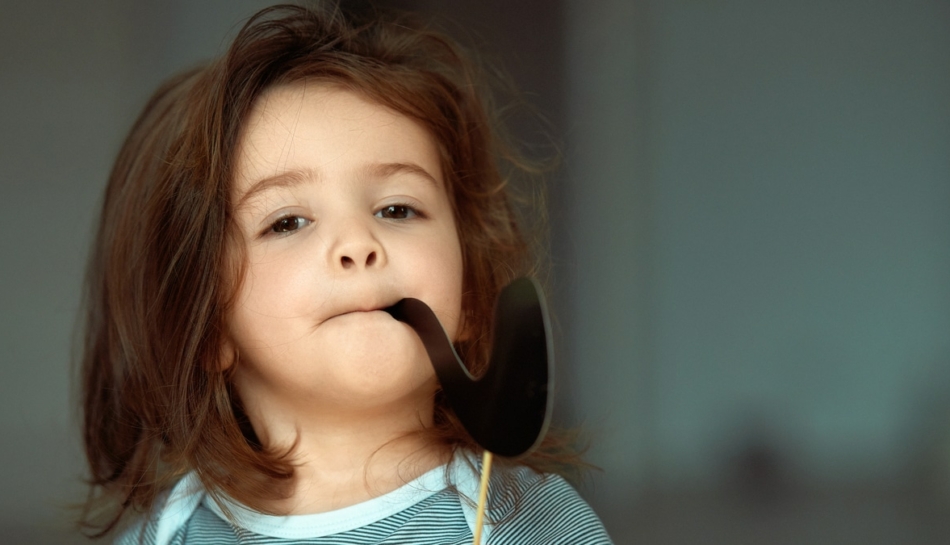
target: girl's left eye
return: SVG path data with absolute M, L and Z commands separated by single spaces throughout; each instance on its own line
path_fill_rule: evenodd
M 386 219 L 395 219 L 400 220 L 405 219 L 409 219 L 420 216 L 419 212 L 411 206 L 405 205 L 388 205 L 376 212 L 375 216 Z

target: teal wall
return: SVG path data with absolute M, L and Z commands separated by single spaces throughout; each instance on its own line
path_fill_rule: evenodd
M 567 1 L 569 227 L 561 241 L 574 277 L 569 341 L 577 418 L 595 432 L 593 459 L 609 469 L 595 479 L 596 502 L 618 528 L 643 490 L 704 490 L 727 485 L 744 448 L 766 448 L 796 482 L 819 486 L 905 482 L 926 460 L 942 455 L 927 448 L 950 437 L 950 6 L 946 1 L 839 2 L 674 1 L 630 3 Z

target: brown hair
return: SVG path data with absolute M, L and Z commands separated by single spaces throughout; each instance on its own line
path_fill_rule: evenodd
M 464 262 L 463 310 L 468 340 L 456 348 L 476 373 L 487 363 L 493 303 L 501 288 L 517 276 L 531 273 L 535 262 L 517 222 L 503 165 L 518 156 L 499 140 L 478 71 L 456 46 L 443 36 L 405 19 L 359 21 L 333 9 L 278 6 L 261 11 L 244 26 L 224 57 L 203 68 L 173 78 L 156 92 L 131 130 L 111 172 L 87 276 L 85 340 L 81 370 L 85 449 L 91 472 L 91 493 L 81 523 L 103 535 L 113 529 L 127 511 L 149 511 L 157 495 L 188 471 L 195 470 L 211 494 L 224 493 L 249 507 L 260 509 L 261 498 L 273 498 L 294 473 L 289 457 L 266 450 L 258 443 L 222 366 L 227 315 L 244 265 L 228 251 L 237 236 L 230 209 L 231 180 L 242 124 L 257 98 L 269 87 L 308 78 L 338 84 L 407 116 L 427 129 L 441 148 L 444 177 L 454 209 Z M 452 448 L 479 449 L 438 395 L 432 436 Z M 550 442 L 518 463 L 547 470 L 576 461 L 571 452 Z

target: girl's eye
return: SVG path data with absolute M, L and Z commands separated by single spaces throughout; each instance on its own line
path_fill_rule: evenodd
M 375 216 L 386 219 L 410 219 L 420 215 L 415 209 L 407 205 L 390 205 L 378 210 Z
M 309 224 L 310 221 L 300 216 L 288 216 L 277 219 L 270 227 L 270 231 L 274 233 L 287 233 L 295 231 L 304 227 Z

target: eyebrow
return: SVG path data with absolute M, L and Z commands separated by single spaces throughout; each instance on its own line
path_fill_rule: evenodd
M 266 177 L 254 183 L 240 198 L 235 205 L 235 209 L 239 209 L 249 200 L 256 195 L 270 189 L 280 187 L 293 187 L 302 184 L 308 180 L 312 180 L 319 179 L 319 172 L 312 169 L 296 169 L 283 172 L 272 176 Z
M 415 163 L 392 162 L 390 163 L 383 163 L 371 164 L 364 169 L 364 173 L 374 178 L 387 178 L 397 174 L 409 174 L 418 176 L 428 181 L 437 187 L 440 187 L 440 182 L 431 174 L 422 167 Z
M 309 180 L 317 180 L 321 178 L 319 171 L 312 169 L 295 169 L 279 173 L 262 179 L 254 183 L 238 200 L 235 208 L 239 209 L 249 200 L 256 195 L 272 188 L 297 186 Z M 373 163 L 361 169 L 361 174 L 367 177 L 378 179 L 391 177 L 398 174 L 408 174 L 417 176 L 437 187 L 441 187 L 440 182 L 435 177 L 422 167 L 415 163 L 409 162 L 391 162 L 389 163 Z

